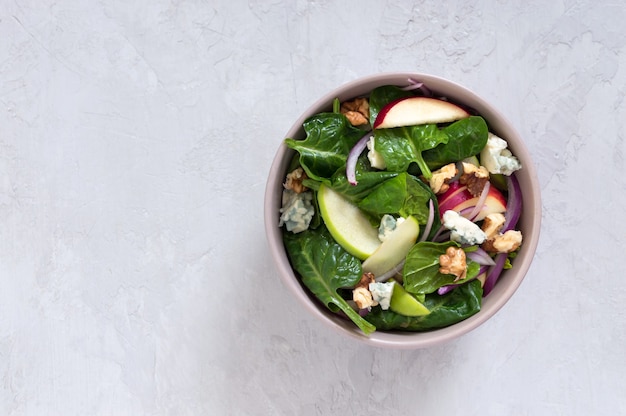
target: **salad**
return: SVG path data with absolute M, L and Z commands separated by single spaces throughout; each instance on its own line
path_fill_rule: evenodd
M 286 146 L 297 152 L 285 176 L 279 225 L 283 228 L 283 239 L 290 262 L 304 285 L 326 308 L 351 320 L 365 335 L 377 330 L 422 331 L 449 326 L 476 314 L 505 269 L 512 267 L 523 240 L 521 232 L 516 228 L 522 207 L 520 188 L 515 172 L 523 167 L 509 149 L 506 140 L 491 132 L 485 119 L 471 109 L 434 94 L 422 83 L 410 79 L 407 86 L 388 85 L 375 88 L 368 95 L 343 102 L 335 98 L 332 111 L 315 114 L 303 122 L 305 140 L 285 139 Z

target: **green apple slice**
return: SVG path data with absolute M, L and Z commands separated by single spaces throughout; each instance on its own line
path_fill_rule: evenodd
M 409 216 L 402 222 L 397 227 L 372 255 L 367 258 L 363 263 L 363 271 L 372 273 L 378 277 L 391 270 L 403 260 L 416 242 L 420 230 L 418 221 L 413 216 Z
M 394 286 L 390 304 L 390 309 L 398 314 L 411 317 L 428 315 L 431 312 L 410 293 L 405 290 L 401 284 L 397 283 Z
M 355 205 L 331 188 L 322 184 L 319 189 L 317 195 L 321 215 L 330 233 L 337 242 L 340 245 L 351 254 L 362 260 L 367 258 L 375 252 L 381 244 L 378 238 L 378 229 L 372 225 L 364 213 Z

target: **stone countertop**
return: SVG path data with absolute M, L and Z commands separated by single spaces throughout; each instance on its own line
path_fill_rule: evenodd
M 0 1 L 0 405 L 1 415 L 300 415 L 379 414 L 552 415 L 626 414 L 626 313 L 626 283 L 619 265 L 626 245 L 626 188 L 624 156 L 626 149 L 626 9 L 616 1 L 453 1 L 449 2 L 361 1 L 158 1 L 48 2 Z M 517 293 L 492 320 L 445 347 L 413 351 L 395 351 L 371 348 L 337 336 L 296 303 L 279 280 L 265 240 L 262 209 L 265 182 L 273 156 L 293 121 L 323 93 L 359 76 L 398 70 L 424 72 L 450 78 L 481 94 L 497 106 L 519 130 L 537 164 L 543 196 L 542 235 L 534 263 Z

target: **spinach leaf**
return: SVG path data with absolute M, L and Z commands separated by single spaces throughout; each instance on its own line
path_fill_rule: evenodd
M 362 200 L 357 205 L 362 209 L 370 213 L 379 215 L 386 214 L 398 214 L 403 217 L 414 215 L 420 224 L 424 224 L 427 220 L 429 211 L 428 206 L 428 202 L 432 196 L 432 192 L 424 187 L 422 182 L 409 174 L 403 172 L 377 186 Z
M 474 280 L 456 288 L 445 295 L 431 294 L 426 296 L 423 304 L 431 311 L 428 315 L 416 317 L 409 317 L 398 314 L 390 310 L 383 310 L 379 307 L 375 307 L 365 318 L 380 330 L 421 331 L 449 326 L 466 319 L 480 311 L 483 292 L 479 280 Z
M 330 181 L 330 186 L 336 191 L 340 193 L 352 202 L 357 203 L 367 196 L 375 187 L 388 180 L 397 176 L 398 172 L 380 171 L 371 171 L 366 169 L 363 165 L 358 163 L 356 173 L 357 185 L 351 185 L 348 181 L 345 173 L 345 169 L 340 169 L 333 176 Z
M 428 294 L 434 292 L 441 287 L 452 283 L 461 284 L 474 278 L 478 274 L 479 268 L 478 264 L 468 259 L 466 276 L 463 280 L 455 281 L 456 276 L 449 274 L 444 274 L 439 272 L 439 256 L 445 253 L 446 249 L 451 246 L 458 247 L 457 243 L 450 241 L 440 243 L 426 241 L 419 242 L 411 248 L 406 258 L 403 270 L 404 287 L 408 292 L 416 294 Z
M 428 179 L 433 175 L 423 158 L 422 152 L 434 148 L 439 145 L 448 141 L 448 135 L 435 124 L 425 124 L 427 125 L 410 126 L 384 129 L 378 129 L 374 131 L 375 139 L 374 144 L 375 148 L 382 156 L 389 171 L 403 172 L 407 170 L 409 166 L 412 162 L 416 162 L 423 176 Z
M 488 137 L 488 127 L 484 119 L 478 116 L 472 116 L 467 118 L 459 120 L 449 125 L 443 129 L 448 138 L 447 143 L 426 151 L 422 153 L 423 158 L 429 167 L 434 170 L 449 163 L 458 161 L 477 154 L 485 147 Z
M 373 125 L 380 110 L 386 105 L 399 99 L 414 96 L 414 93 L 409 91 L 405 91 L 396 86 L 387 85 L 375 88 L 370 94 L 369 100 L 370 114 L 370 124 Z
M 397 172 L 379 171 L 371 171 L 366 168 L 357 168 L 356 173 L 357 185 L 350 184 L 347 180 L 345 166 L 336 171 L 329 181 L 329 186 L 334 190 L 338 192 L 355 204 L 359 202 L 369 194 L 371 190 L 387 180 L 395 177 L 399 174 Z M 311 179 L 305 179 L 302 184 L 315 191 L 319 190 L 321 182 Z
M 365 334 L 373 333 L 377 329 L 361 317 L 338 293 L 338 289 L 354 287 L 362 276 L 361 262 L 355 257 L 348 253 L 338 244 L 334 240 L 324 225 L 317 229 L 295 234 L 287 232 L 283 233 L 285 246 L 294 269 L 300 274 L 303 283 L 318 299 L 332 311 L 342 310 Z
M 307 136 L 304 140 L 285 139 L 286 145 L 299 153 L 299 162 L 310 178 L 320 181 L 327 180 L 339 169 L 345 165 L 349 151 L 363 135 L 363 131 L 352 126 L 343 114 L 332 113 L 323 113 L 312 116 L 302 124 Z

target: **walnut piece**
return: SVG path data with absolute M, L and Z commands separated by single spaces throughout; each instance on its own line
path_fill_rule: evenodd
M 359 309 L 364 309 L 372 307 L 379 304 L 374 300 L 370 291 L 369 290 L 369 284 L 375 282 L 375 278 L 374 274 L 370 273 L 364 273 L 361 278 L 359 282 L 353 290 L 353 300 L 356 304 Z
M 351 124 L 354 126 L 359 126 L 364 125 L 368 123 L 368 119 L 360 113 L 355 111 L 348 111 L 344 113 L 343 113 Z
M 494 238 L 499 232 L 505 222 L 505 218 L 503 214 L 499 213 L 493 213 L 486 216 L 484 220 L 481 228 L 485 234 L 487 240 Z
M 433 172 L 431 177 L 428 181 L 430 186 L 432 190 L 435 194 L 441 194 L 445 192 L 449 189 L 448 183 L 450 179 L 456 176 L 458 172 L 455 163 L 451 163 Z
M 368 288 L 370 283 L 374 283 L 375 281 L 375 276 L 373 273 L 369 272 L 364 272 L 360 280 L 355 287 L 363 287 Z
M 343 102 L 340 107 L 340 112 L 346 116 L 349 121 L 352 125 L 357 126 L 364 125 L 369 123 L 369 101 L 365 98 L 357 98 L 350 101 Z
M 451 274 L 456 276 L 455 282 L 464 278 L 465 278 L 467 272 L 465 251 L 458 247 L 448 247 L 445 254 L 441 255 L 439 259 L 440 267 L 439 272 L 443 274 Z
M 481 246 L 485 251 L 492 253 L 509 253 L 514 251 L 518 249 L 521 245 L 523 238 L 521 232 L 516 230 L 509 230 L 502 234 L 499 234 L 488 240 Z
M 362 287 L 358 287 L 353 290 L 353 300 L 359 309 L 366 309 L 376 305 L 377 304 L 373 299 L 371 292 L 366 288 Z
M 462 163 L 463 169 L 463 173 L 460 177 L 459 180 L 462 185 L 466 185 L 468 187 L 468 191 L 475 197 L 480 195 L 485 185 L 489 180 L 489 171 L 483 166 L 478 167 L 473 164 L 464 162 Z
M 299 194 L 309 189 L 302 184 L 303 179 L 304 180 L 308 178 L 302 167 L 298 167 L 286 176 L 286 180 L 284 184 L 284 188 L 291 190 Z

